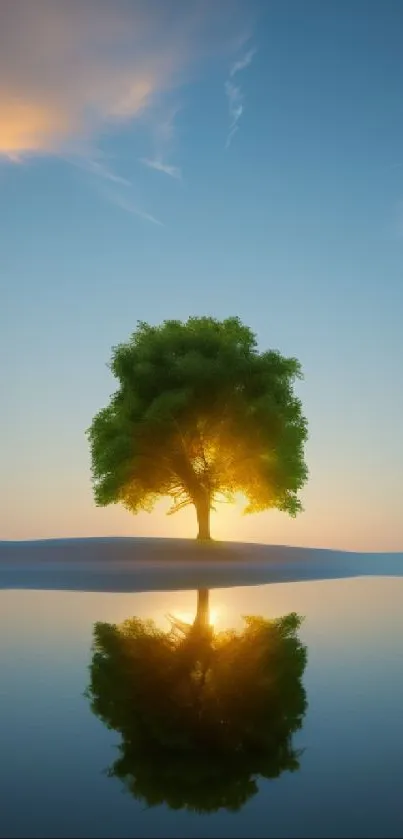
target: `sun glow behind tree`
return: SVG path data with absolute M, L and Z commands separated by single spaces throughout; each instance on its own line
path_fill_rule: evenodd
M 304 457 L 304 445 L 307 438 L 307 423 L 302 413 L 302 406 L 293 389 L 294 381 L 303 376 L 296 358 L 285 358 L 277 351 L 258 352 L 255 334 L 235 317 L 219 322 L 212 318 L 189 318 L 186 323 L 167 321 L 157 328 L 141 322 L 129 341 L 114 348 L 111 368 L 120 385 L 108 405 L 96 415 L 88 432 L 91 447 L 93 480 L 96 503 L 101 506 L 120 502 L 130 511 L 151 510 L 159 498 L 168 496 L 172 499 L 171 514 L 193 505 L 197 513 L 199 539 L 210 540 L 210 512 L 221 501 L 232 503 L 241 496 L 247 500 L 245 512 L 250 513 L 275 508 L 294 516 L 302 509 L 298 494 L 308 475 Z

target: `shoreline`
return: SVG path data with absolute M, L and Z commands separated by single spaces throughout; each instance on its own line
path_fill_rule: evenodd
M 0 540 L 0 562 L 6 551 L 53 549 L 61 550 L 84 547 L 97 549 L 97 554 L 104 547 L 113 546 L 120 550 L 127 548 L 162 552 L 166 553 L 168 549 L 173 549 L 181 554 L 192 552 L 205 552 L 209 554 L 219 551 L 229 554 L 238 554 L 250 551 L 257 554 L 280 552 L 294 553 L 300 555 L 310 553 L 329 555 L 334 554 L 352 556 L 398 556 L 403 557 L 403 551 L 356 551 L 332 548 L 298 546 L 278 544 L 216 540 L 212 539 L 211 542 L 203 542 L 193 538 L 154 537 L 142 536 L 96 536 L 94 537 L 63 537 L 17 540 Z
M 403 553 L 357 553 L 327 549 L 303 548 L 251 543 L 219 542 L 205 545 L 194 540 L 123 537 L 44 540 L 17 542 L 0 542 L 0 589 L 20 589 L 122 592 L 195 589 L 199 587 L 220 588 L 274 583 L 347 578 L 361 576 L 403 576 Z

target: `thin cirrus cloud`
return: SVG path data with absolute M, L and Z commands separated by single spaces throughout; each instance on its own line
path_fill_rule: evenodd
M 232 4 L 222 0 L 218 7 L 209 0 L 113 0 L 0 0 L 0 154 L 14 161 L 34 153 L 53 153 L 83 149 L 109 126 L 116 126 L 138 117 L 154 104 L 157 98 L 188 80 L 190 65 L 209 55 L 236 44 L 236 37 L 228 37 L 225 29 Z M 160 124 L 160 135 L 172 136 L 172 116 Z
M 66 158 L 67 161 L 87 172 L 95 177 L 98 190 L 102 197 L 112 204 L 125 212 L 142 219 L 163 227 L 163 223 L 152 214 L 137 206 L 128 190 L 132 188 L 132 182 L 128 179 L 116 174 L 104 161 L 102 156 L 98 151 L 97 160 L 87 156 L 83 157 L 77 156 L 70 158 Z M 116 187 L 124 187 L 124 191 L 116 189 Z
M 173 112 L 164 120 L 153 119 L 153 112 L 161 113 L 161 102 L 186 81 L 198 63 L 231 50 L 242 42 L 243 13 L 234 17 L 235 0 L 167 0 L 34 0 L 0 0 L 0 157 L 15 164 L 35 155 L 58 155 L 67 160 L 78 160 L 93 176 L 122 190 L 131 184 L 105 164 L 97 145 L 106 132 L 119 131 L 141 119 L 156 139 L 154 153 L 143 157 L 144 165 L 175 178 L 181 177 L 180 168 L 166 161 L 166 150 L 174 137 Z
M 131 13 L 127 3 L 108 3 L 103 0 L 34 0 L 2 0 L 0 7 L 0 153 L 12 160 L 21 160 L 26 155 L 77 151 L 89 145 L 105 124 L 124 120 L 139 115 L 157 89 L 162 89 L 175 70 L 172 57 L 167 49 L 163 50 L 162 35 L 145 16 L 145 6 L 142 2 L 132 5 L 135 13 Z M 145 47 L 148 39 L 149 47 L 154 38 L 155 50 Z
M 228 101 L 230 121 L 230 127 L 225 146 L 227 149 L 230 145 L 234 136 L 239 129 L 239 121 L 243 113 L 243 109 L 244 96 L 240 87 L 232 81 L 236 74 L 247 68 L 251 63 L 257 49 L 254 47 L 248 51 L 239 59 L 233 63 L 230 69 L 229 77 L 225 83 L 225 91 Z
M 146 166 L 157 171 L 164 173 L 174 178 L 181 179 L 181 169 L 177 166 L 165 163 L 161 160 L 157 159 L 141 158 L 140 161 Z
M 153 215 L 140 208 L 129 198 L 122 194 L 114 192 L 106 192 L 105 195 L 111 202 L 121 209 L 130 214 L 141 218 L 158 226 L 163 226 L 163 223 Z
M 181 107 L 177 104 L 164 112 L 164 115 L 154 121 L 153 132 L 154 156 L 140 158 L 140 162 L 144 165 L 159 172 L 161 172 L 173 178 L 181 179 L 182 175 L 181 168 L 166 161 L 166 155 L 171 152 L 172 147 L 175 134 L 175 119 Z

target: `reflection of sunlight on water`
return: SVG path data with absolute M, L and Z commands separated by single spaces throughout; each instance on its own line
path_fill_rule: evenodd
M 218 627 L 216 626 L 219 625 L 220 621 L 220 610 L 214 608 L 210 610 L 210 625 L 214 627 Z
M 191 624 L 194 620 L 195 616 L 193 613 L 184 611 L 179 611 L 175 610 L 172 614 L 173 616 L 182 622 L 189 624 Z
M 215 628 L 219 627 L 223 620 L 223 614 L 226 610 L 221 605 L 218 607 L 214 607 L 210 609 L 210 615 L 209 624 Z M 176 610 L 176 609 L 172 611 L 172 615 L 180 621 L 188 624 L 192 624 L 195 620 L 196 612 Z

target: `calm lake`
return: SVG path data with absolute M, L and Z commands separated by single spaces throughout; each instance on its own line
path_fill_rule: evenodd
M 243 631 L 243 616 L 272 619 L 294 612 L 305 618 L 297 633 L 308 654 L 302 680 L 306 703 L 294 708 L 300 719 L 283 742 L 256 762 L 238 752 L 228 769 L 230 784 L 218 762 L 210 767 L 196 750 L 187 754 L 188 778 L 173 760 L 172 771 L 144 751 L 144 761 L 132 743 L 130 755 L 119 761 L 122 731 L 107 728 L 85 693 L 89 685 L 94 627 L 96 623 L 119 624 L 130 618 L 155 621 L 155 629 L 175 637 L 175 629 L 196 620 L 197 591 L 123 593 L 16 590 L 0 590 L 0 741 L 1 837 L 401 837 L 403 833 L 403 579 L 395 577 L 366 577 L 210 589 L 209 614 L 215 637 L 227 629 Z M 106 671 L 105 658 L 98 658 L 97 683 L 99 706 L 118 718 L 122 703 L 119 670 L 123 658 L 114 640 L 115 670 Z M 240 718 L 243 698 L 238 690 L 236 658 L 228 670 L 228 685 L 214 688 L 216 704 L 224 692 L 228 703 L 236 704 L 234 731 L 249 729 L 249 722 Z M 260 683 L 245 686 L 259 707 Z M 150 660 L 155 671 L 166 666 L 156 653 Z M 246 658 L 253 674 L 253 638 Z M 199 788 L 189 775 L 200 772 Z M 154 702 L 164 708 L 164 696 L 157 695 Z M 290 676 L 288 701 L 296 685 Z M 117 760 L 120 774 L 108 772 Z M 121 729 L 132 732 L 126 719 Z

